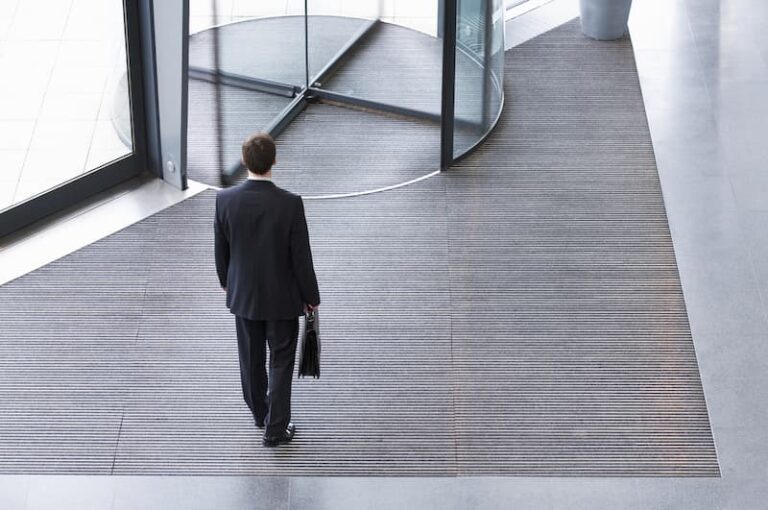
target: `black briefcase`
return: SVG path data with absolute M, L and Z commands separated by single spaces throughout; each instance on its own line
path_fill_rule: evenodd
M 305 316 L 304 323 L 304 333 L 302 338 L 298 377 L 310 376 L 316 378 L 320 378 L 320 357 L 321 347 L 319 331 L 319 323 L 317 310 L 307 312 Z

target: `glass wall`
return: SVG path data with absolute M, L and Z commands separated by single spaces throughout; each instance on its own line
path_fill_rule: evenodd
M 134 142 L 129 84 L 127 74 L 125 13 L 122 0 L 102 0 L 98 2 L 83 0 L 32 0 L 0 1 L 0 68 L 2 72 L 0 83 L 0 210 L 8 209 L 65 183 L 75 180 L 133 152 Z

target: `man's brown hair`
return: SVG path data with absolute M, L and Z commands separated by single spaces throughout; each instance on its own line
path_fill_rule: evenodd
M 252 172 L 259 175 L 266 174 L 271 168 L 275 160 L 276 152 L 276 148 L 273 138 L 268 134 L 264 132 L 259 132 L 248 137 L 244 142 L 242 146 L 242 157 L 244 165 Z

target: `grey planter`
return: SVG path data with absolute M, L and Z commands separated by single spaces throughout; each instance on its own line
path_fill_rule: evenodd
M 599 40 L 609 40 L 621 38 L 627 32 L 627 24 L 632 0 L 580 0 L 581 23 L 582 31 L 588 37 Z

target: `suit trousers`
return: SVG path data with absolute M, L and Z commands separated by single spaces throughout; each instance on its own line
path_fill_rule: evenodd
M 237 334 L 242 388 L 244 399 L 257 421 L 262 421 L 266 424 L 265 435 L 270 436 L 278 435 L 286 429 L 291 417 L 291 392 L 299 326 L 298 318 L 287 320 L 268 321 L 248 319 L 235 315 Z M 266 344 L 270 348 L 269 375 L 266 370 Z

